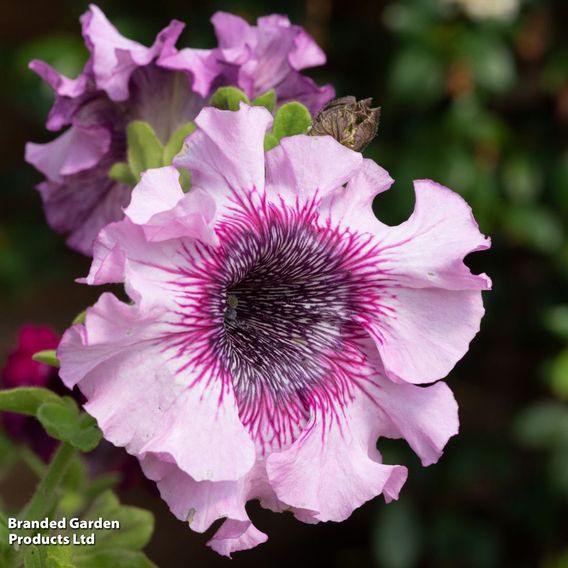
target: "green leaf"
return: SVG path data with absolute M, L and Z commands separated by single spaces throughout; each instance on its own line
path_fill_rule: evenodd
M 60 367 L 60 364 L 56 354 L 56 350 L 45 350 L 35 353 L 32 357 L 33 360 L 58 368 Z
M 504 228 L 509 237 L 521 244 L 543 253 L 552 253 L 558 250 L 563 242 L 563 227 L 554 212 L 544 207 L 536 205 L 526 206 L 515 206 L 511 205 L 503 213 Z
M 129 164 L 124 162 L 117 162 L 110 168 L 107 175 L 111 179 L 115 181 L 122 182 L 132 186 L 136 185 L 137 179 L 132 170 Z
M 174 157 L 181 149 L 186 138 L 195 131 L 196 127 L 195 122 L 188 122 L 177 129 L 172 135 L 163 150 L 163 164 L 167 165 L 171 164 Z
M 241 90 L 235 87 L 220 87 L 213 95 L 210 101 L 210 105 L 219 109 L 235 111 L 239 110 L 240 106 L 240 102 L 244 102 L 250 105 L 250 102 L 246 94 Z
M 116 496 L 111 491 L 107 491 L 98 497 L 89 510 L 88 514 L 83 517 L 87 520 L 100 518 L 116 520 L 120 523 L 120 530 L 102 530 L 97 532 L 97 547 L 104 548 L 117 548 L 135 551 L 140 550 L 148 544 L 154 529 L 154 518 L 151 512 L 135 507 L 121 505 Z
M 299 134 L 303 134 L 307 132 L 312 123 L 311 116 L 308 109 L 300 103 L 295 101 L 282 105 L 277 111 L 275 116 L 272 130 L 272 134 L 280 141 L 282 138 Z
M 142 172 L 150 168 L 162 167 L 163 163 L 163 155 L 164 151 L 163 146 L 153 129 L 147 122 L 137 120 L 130 123 L 127 128 L 128 163 L 137 183 Z
M 48 556 L 46 561 L 45 568 L 76 568 L 76 564 L 70 564 L 66 562 L 52 556 Z
M 549 309 L 544 313 L 543 322 L 547 329 L 561 339 L 568 342 L 568 305 L 558 305 Z
M 83 452 L 88 452 L 94 449 L 100 442 L 102 435 L 98 427 L 94 418 L 87 414 L 82 412 L 80 413 L 76 404 L 71 398 L 66 397 L 56 402 L 49 402 L 40 406 L 37 413 L 37 417 L 49 435 L 55 438 L 66 442 Z
M 45 568 L 46 564 L 46 559 L 45 548 L 39 547 L 35 545 L 26 546 L 24 554 L 24 568 Z
M 97 548 L 84 547 L 74 555 L 73 563 L 76 568 L 108 568 L 112 566 L 123 568 L 157 568 L 155 564 L 146 557 L 142 552 L 126 550 L 116 549 L 97 550 Z
M 568 443 L 568 408 L 563 403 L 550 401 L 535 404 L 522 412 L 518 418 L 515 427 L 516 434 L 520 441 L 530 447 L 537 448 L 554 448 L 565 447 Z
M 61 400 L 59 396 L 47 389 L 36 387 L 27 387 L 0 391 L 0 411 L 6 411 L 29 415 L 36 416 L 41 405 L 48 402 L 57 403 Z
M 568 349 L 564 349 L 554 360 L 550 369 L 550 381 L 553 392 L 561 399 L 568 400 Z
M 276 93 L 274 89 L 271 89 L 260 95 L 251 102 L 252 106 L 262 106 L 266 108 L 271 112 L 273 111 L 276 104 Z
M 73 551 L 74 547 L 62 545 L 49 546 L 47 550 L 46 568 L 75 568 L 75 564 L 72 561 Z

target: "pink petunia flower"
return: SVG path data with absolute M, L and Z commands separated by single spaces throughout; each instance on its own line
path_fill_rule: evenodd
M 238 113 L 205 108 L 196 119 L 197 131 L 189 137 L 174 165 L 190 169 L 194 189 L 184 195 L 174 166 L 146 171 L 134 192 L 124 220 L 105 227 L 97 241 L 87 284 L 123 282 L 133 304 L 125 304 L 107 292 L 87 312 L 85 324 L 68 329 L 58 350 L 62 379 L 69 388 L 77 384 L 87 398 L 86 409 L 96 418 L 107 439 L 137 456 L 175 515 L 201 533 L 217 519 L 227 518 L 208 544 L 222 555 L 253 547 L 268 538 L 251 524 L 244 505 L 253 498 L 273 511 L 290 510 L 301 522 L 343 521 L 360 505 L 382 493 L 387 502 L 396 499 L 408 473 L 404 466 L 384 464 L 376 445 L 378 437 L 405 438 L 426 466 L 437 461 L 448 439 L 458 432 L 457 403 L 443 381 L 430 386 L 416 386 L 443 378 L 466 352 L 483 316 L 481 291 L 491 286 L 486 276 L 472 274 L 462 261 L 466 254 L 489 247 L 489 240 L 481 235 L 465 200 L 450 190 L 426 179 L 415 183 L 416 209 L 407 222 L 391 228 L 374 218 L 370 202 L 393 183 L 386 171 L 328 136 L 283 138 L 280 145 L 265 154 L 262 141 L 272 116 L 264 109 L 242 105 Z
M 69 126 L 57 139 L 45 144 L 29 143 L 26 148 L 26 160 L 46 176 L 46 180 L 38 185 L 49 225 L 58 232 L 68 234 L 67 245 L 89 256 L 92 252 L 92 245 L 100 229 L 109 223 L 123 218 L 123 209 L 129 202 L 132 189 L 129 184 L 110 178 L 108 174 L 113 165 L 126 160 L 126 127 L 132 120 L 144 120 L 152 126 L 161 142 L 165 144 L 179 127 L 194 119 L 217 86 L 234 84 L 226 74 L 227 66 L 217 60 L 226 57 L 225 50 L 184 49 L 179 53 L 174 46 L 185 24 L 174 20 L 160 33 L 150 48 L 122 36 L 97 6 L 92 5 L 81 18 L 83 35 L 90 55 L 82 73 L 75 79 L 66 78 L 43 61 L 32 61 L 29 66 L 44 79 L 57 94 L 47 121 L 47 129 L 56 131 Z M 281 103 L 293 97 L 305 101 L 315 111 L 333 97 L 333 88 L 320 88 L 297 71 L 307 66 L 324 63 L 325 57 L 310 37 L 298 26 L 284 26 L 280 17 L 268 17 L 266 21 L 279 20 L 278 33 L 294 40 L 278 42 L 279 49 L 286 47 L 289 53 L 290 69 L 286 77 L 282 77 L 283 62 L 276 68 L 272 58 L 274 43 L 258 41 L 255 45 L 255 57 L 262 62 L 250 76 L 260 87 L 276 88 Z M 213 19 L 222 21 L 233 17 L 219 12 Z M 218 30 L 221 39 L 225 37 L 222 25 Z

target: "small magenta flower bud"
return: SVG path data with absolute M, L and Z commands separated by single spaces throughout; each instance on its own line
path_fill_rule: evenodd
M 332 101 L 321 110 L 315 118 L 309 134 L 313 136 L 330 135 L 343 145 L 355 151 L 362 151 L 372 140 L 376 135 L 378 128 L 381 107 L 371 108 L 372 98 L 357 101 L 354 96 L 346 96 Z

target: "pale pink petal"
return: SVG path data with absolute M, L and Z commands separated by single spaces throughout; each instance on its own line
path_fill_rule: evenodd
M 435 381 L 446 376 L 467 351 L 471 341 L 478 331 L 484 311 L 480 290 L 447 290 L 439 288 L 429 288 L 417 289 L 398 287 L 379 289 L 379 310 L 375 313 L 360 314 L 356 317 L 361 321 L 374 340 L 384 365 L 387 376 L 396 381 L 404 381 L 412 383 L 426 383 Z
M 197 532 L 205 532 L 217 519 L 225 517 L 237 520 L 249 520 L 245 508 L 247 497 L 246 493 L 247 485 L 244 478 L 230 481 L 196 481 L 174 463 L 162 460 L 157 455 L 147 454 L 140 461 L 144 474 L 149 478 L 157 482 L 161 496 L 168 505 L 173 514 L 179 519 L 189 523 L 190 527 Z
M 382 231 L 376 230 L 381 259 L 381 269 L 389 273 L 399 286 L 412 287 L 438 287 L 452 290 L 475 289 L 490 289 L 490 281 L 486 275 L 473 275 L 469 269 L 463 262 L 464 257 L 471 252 L 484 250 L 490 247 L 490 239 L 481 234 L 470 207 L 460 195 L 430 180 L 420 180 L 415 182 L 416 203 L 414 212 L 407 221 L 396 227 L 382 227 Z
M 204 108 L 195 121 L 199 129 L 188 137 L 181 152 L 174 160 L 174 166 L 188 168 L 191 174 L 193 187 L 198 187 L 223 195 L 230 195 L 236 192 L 244 192 L 264 188 L 265 173 L 264 168 L 264 135 L 272 120 L 272 115 L 263 107 L 250 107 L 243 104 L 239 112 L 209 108 Z
M 63 176 L 70 175 L 89 169 L 96 165 L 108 150 L 110 145 L 110 133 L 105 127 L 70 127 L 67 131 L 51 142 L 43 144 L 28 143 L 26 147 L 25 158 L 27 162 L 33 165 L 50 180 L 59 183 L 63 182 Z
M 230 558 L 233 552 L 251 549 L 262 543 L 266 542 L 268 538 L 267 535 L 258 530 L 250 521 L 238 521 L 229 519 L 224 522 L 216 533 L 207 543 L 211 548 L 219 554 Z
M 237 480 L 253 468 L 255 460 L 254 444 L 238 418 L 231 386 L 212 370 L 203 369 L 200 375 L 195 376 L 188 370 L 180 371 L 176 357 L 162 346 L 169 328 L 158 309 L 145 312 L 141 307 L 123 304 L 110 294 L 104 294 L 93 308 L 88 309 L 85 324 L 74 326 L 64 336 L 58 350 L 63 380 L 70 388 L 77 384 L 87 400 L 85 408 L 97 421 L 107 440 L 118 446 L 125 446 L 130 453 L 140 455 L 153 454 L 167 461 L 172 461 L 196 480 Z
M 374 402 L 359 392 L 354 400 L 338 411 L 340 416 L 315 416 L 309 428 L 293 445 L 281 452 L 271 454 L 267 460 L 268 476 L 278 498 L 294 509 L 310 510 L 316 512 L 310 515 L 303 512 L 294 512 L 300 520 L 341 521 L 349 517 L 353 511 L 367 501 L 383 493 L 387 502 L 398 498 L 398 494 L 407 477 L 407 470 L 403 467 L 382 464 L 380 455 L 375 446 L 380 426 L 377 408 Z
M 423 387 L 405 384 L 397 384 L 385 379 L 381 379 L 378 391 L 374 393 L 375 398 L 382 409 L 392 422 L 393 429 L 388 437 L 404 438 L 421 459 L 423 465 L 427 466 L 437 462 L 441 456 L 444 448 L 450 438 L 459 432 L 458 405 L 449 387 L 444 382 L 438 382 L 431 386 Z
M 156 433 L 140 451 L 142 456 L 152 454 L 166 461 L 173 460 L 179 468 L 188 474 L 196 481 L 215 481 L 236 480 L 243 476 L 253 467 L 255 460 L 255 449 L 254 444 L 238 417 L 236 404 L 231 386 L 219 376 L 205 376 L 201 378 L 195 377 L 189 372 L 177 371 L 175 378 L 177 383 L 186 385 L 185 390 L 178 398 L 162 425 Z M 172 361 L 172 366 L 178 362 Z
M 245 43 L 251 45 L 256 42 L 256 37 L 253 28 L 242 18 L 236 15 L 226 12 L 218 11 L 212 16 L 211 21 L 214 27 L 215 33 L 218 40 L 219 47 L 223 49 L 239 46 Z
M 124 281 L 126 290 L 130 298 L 144 305 L 155 305 L 176 310 L 178 297 L 181 292 L 176 282 L 184 276 L 182 266 L 193 249 L 193 238 L 150 241 L 144 231 L 144 226 L 135 225 L 128 219 L 107 226 L 100 233 L 93 251 L 93 262 L 88 276 L 78 281 L 90 284 L 100 284 L 120 282 Z
M 378 221 L 373 212 L 372 205 L 374 197 L 380 193 L 389 189 L 394 181 L 387 172 L 373 161 L 368 159 L 364 159 L 361 168 L 349 180 L 345 186 L 339 185 L 323 199 L 319 207 L 321 213 L 335 225 L 347 227 L 352 226 L 363 232 L 368 232 L 374 235 L 382 229 L 383 225 Z
M 363 160 L 362 155 L 343 146 L 329 136 L 320 136 L 314 137 L 301 135 L 281 139 L 281 143 L 266 154 L 266 167 L 267 195 L 282 195 L 288 202 L 294 203 L 298 197 L 303 201 L 311 201 L 317 197 L 321 199 L 325 197 L 332 191 L 341 186 L 353 177 L 362 166 Z
M 179 172 L 174 168 L 170 166 L 169 167 L 157 168 L 148 170 L 142 173 L 140 181 L 134 189 L 130 203 L 125 210 L 125 215 L 131 219 L 135 224 L 142 225 L 149 222 L 154 215 L 173 209 L 184 195 L 183 191 L 179 182 Z
M 444 382 L 438 382 L 428 387 L 394 383 L 385 377 L 383 364 L 376 349 L 372 342 L 367 341 L 360 344 L 366 356 L 370 379 L 363 388 L 385 415 L 380 435 L 390 438 L 404 438 L 421 459 L 423 465 L 427 466 L 437 462 L 450 438 L 459 432 L 458 406 L 452 392 Z
M 216 209 L 215 200 L 208 194 L 197 187 L 185 195 L 179 182 L 179 171 L 175 168 L 170 166 L 162 168 L 152 169 L 142 173 L 140 182 L 133 190 L 131 204 L 125 209 L 125 215 L 136 224 L 142 226 L 147 239 L 151 241 L 159 241 L 175 238 L 192 237 L 213 245 L 217 244 L 218 240 L 211 225 Z

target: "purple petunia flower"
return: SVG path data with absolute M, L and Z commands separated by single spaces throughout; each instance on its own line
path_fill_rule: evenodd
M 48 222 L 55 231 L 69 235 L 67 242 L 70 247 L 86 254 L 91 254 L 94 240 L 102 227 L 123 217 L 123 208 L 130 202 L 131 186 L 108 176 L 112 165 L 126 160 L 126 126 L 133 120 L 147 121 L 164 145 L 179 127 L 194 119 L 217 86 L 246 83 L 247 90 L 256 94 L 259 89 L 276 89 L 279 104 L 293 97 L 305 101 L 314 112 L 334 96 L 330 86 L 321 88 L 299 73 L 300 69 L 325 62 L 324 55 L 302 28 L 285 23 L 285 18 L 274 16 L 263 18 L 258 33 L 251 27 L 247 37 L 251 47 L 240 46 L 237 51 L 224 47 L 234 27 L 233 20 L 243 21 L 228 14 L 218 13 L 213 18 L 223 48 L 211 50 L 187 49 L 178 52 L 174 46 L 185 25 L 175 20 L 159 34 L 150 48 L 121 36 L 97 6 L 92 5 L 81 18 L 83 34 L 90 56 L 82 73 L 75 80 L 64 77 L 43 61 L 32 61 L 29 66 L 44 79 L 57 94 L 48 118 L 47 129 L 55 131 L 70 126 L 59 138 L 45 144 L 27 144 L 25 159 L 47 177 L 38 187 L 43 201 Z M 240 54 L 226 63 L 231 53 L 236 54 Z
M 299 73 L 303 69 L 323 65 L 326 61 L 325 54 L 302 27 L 291 24 L 287 16 L 275 15 L 259 18 L 256 26 L 249 25 L 244 19 L 229 13 L 217 12 L 212 19 L 219 45 L 209 56 L 208 65 L 216 70 L 215 84 L 219 86 L 235 85 L 242 89 L 251 100 L 271 89 L 275 89 L 279 103 L 295 100 L 304 104 L 315 115 L 336 93 L 331 85 L 320 87 L 310 78 Z M 175 54 L 162 58 L 162 64 L 173 69 L 184 69 L 185 65 L 193 60 L 193 49 L 184 49 Z
M 447 385 L 416 386 L 443 378 L 467 350 L 483 315 L 481 292 L 491 285 L 486 275 L 473 275 L 463 262 L 464 255 L 490 247 L 462 197 L 429 180 L 415 182 L 416 209 L 407 222 L 390 228 L 373 217 L 371 199 L 393 183 L 386 171 L 328 136 L 283 138 L 280 145 L 265 154 L 262 141 L 272 116 L 264 109 L 242 105 L 238 113 L 205 108 L 196 119 L 197 128 L 174 163 L 191 171 L 193 189 L 184 195 L 174 166 L 146 171 L 134 192 L 124 220 L 105 227 L 96 243 L 87 284 L 124 282 L 133 304 L 125 304 L 107 292 L 87 312 L 85 324 L 72 326 L 65 334 L 58 351 L 62 378 L 69 388 L 77 384 L 87 398 L 86 409 L 96 418 L 107 439 L 138 457 L 147 476 L 154 479 L 174 514 L 202 533 L 217 519 L 227 518 L 209 543 L 220 555 L 251 548 L 268 538 L 253 526 L 244 507 L 249 499 L 259 499 L 263 506 L 276 511 L 290 510 L 301 522 L 344 521 L 358 506 L 382 493 L 387 502 L 396 499 L 408 475 L 405 466 L 384 464 L 375 444 L 379 437 L 405 438 L 426 466 L 437 461 L 448 439 L 458 432 L 457 404 Z

